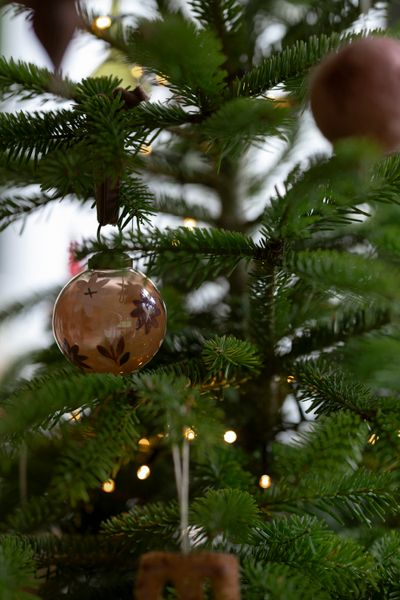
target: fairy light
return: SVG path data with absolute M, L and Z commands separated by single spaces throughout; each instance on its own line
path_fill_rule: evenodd
M 197 225 L 197 220 L 193 218 L 189 217 L 188 217 L 183 220 L 183 222 L 184 226 L 189 229 L 194 229 Z
M 260 477 L 259 482 L 259 486 L 264 489 L 268 489 L 271 485 L 271 478 L 269 475 L 265 474 L 264 474 Z
M 82 418 L 82 414 L 80 410 L 78 408 L 77 410 L 73 410 L 70 414 L 71 414 L 71 421 L 77 422 L 81 420 Z
M 94 22 L 96 28 L 100 30 L 105 30 L 111 27 L 112 23 L 112 19 L 110 16 L 106 15 L 102 15 L 102 16 L 97 17 Z
M 224 441 L 229 444 L 233 444 L 237 439 L 237 435 L 235 431 L 231 430 L 227 430 L 224 434 Z
M 168 82 L 167 78 L 164 77 L 160 75 L 156 75 L 155 77 L 157 84 L 166 86 L 170 82 Z
M 139 152 L 144 155 L 150 155 L 152 152 L 152 146 L 150 145 L 142 144 L 140 147 Z
M 286 379 L 287 383 L 290 384 L 294 383 L 295 381 L 295 377 L 292 375 L 288 375 Z
M 375 445 L 378 440 L 379 440 L 379 436 L 377 434 L 373 433 L 369 436 L 368 441 L 368 443 L 372 445 Z
M 194 430 L 189 427 L 186 427 L 183 434 L 186 440 L 191 441 L 192 441 L 196 438 L 196 434 Z
M 137 476 L 139 480 L 144 480 L 148 478 L 150 476 L 151 472 L 151 471 L 148 465 L 142 465 L 138 468 L 137 472 Z
M 134 78 L 139 79 L 143 76 L 144 72 L 144 70 L 142 66 L 138 65 L 134 65 L 131 69 L 131 74 Z
M 115 489 L 115 483 L 113 479 L 110 479 L 102 483 L 102 490 L 106 493 L 112 493 Z
M 138 441 L 138 445 L 141 450 L 145 450 L 149 448 L 150 446 L 150 441 L 146 438 L 142 438 Z

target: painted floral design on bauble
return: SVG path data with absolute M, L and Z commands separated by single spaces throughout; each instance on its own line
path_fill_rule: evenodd
M 71 363 L 80 368 L 91 369 L 92 367 L 84 362 L 84 361 L 88 359 L 88 356 L 79 354 L 79 346 L 76 344 L 70 346 L 69 342 L 64 337 L 63 345 L 63 349 L 65 353 L 68 357 Z
M 99 277 L 98 273 L 93 273 L 88 281 L 76 281 L 76 289 L 84 295 L 84 302 L 83 306 L 85 314 L 91 315 L 94 309 L 102 306 L 103 298 L 101 293 L 110 280 L 109 278 L 103 278 Z
M 157 304 L 156 300 L 144 289 L 141 293 L 141 300 L 134 300 L 133 303 L 137 306 L 130 314 L 138 319 L 136 325 L 136 331 L 144 327 L 146 335 L 148 334 L 152 327 L 158 328 L 159 324 L 157 319 L 160 315 L 161 311 Z
M 130 356 L 130 352 L 124 352 L 125 348 L 125 341 L 122 335 L 117 342 L 113 344 L 107 340 L 103 345 L 97 345 L 97 350 L 100 354 L 106 358 L 112 360 L 116 364 L 120 366 L 124 364 L 129 360 Z

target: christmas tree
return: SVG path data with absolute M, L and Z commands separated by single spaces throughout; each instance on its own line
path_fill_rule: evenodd
M 114 224 L 114 233 L 83 241 L 75 251 L 76 262 L 91 257 L 90 285 L 82 288 L 89 303 L 106 283 L 97 273 L 126 268 L 126 255 L 156 283 L 169 313 L 165 341 L 152 359 L 138 346 L 134 359 L 146 365 L 127 373 L 132 351 L 124 338 L 97 347 L 100 364 L 113 363 L 108 372 L 99 372 L 74 339 L 59 343 L 69 363 L 56 345 L 21 357 L 2 377 L 0 433 L 1 520 L 0 559 L 0 599 L 122 599 L 146 597 L 142 555 L 152 551 L 177 553 L 178 560 L 207 553 L 208 566 L 217 569 L 220 553 L 238 557 L 240 564 L 241 599 L 302 600 L 400 598 L 399 472 L 400 454 L 400 335 L 397 309 L 400 299 L 399 156 L 383 153 L 381 139 L 339 133 L 332 152 L 304 158 L 304 122 L 307 118 L 310 72 L 326 56 L 364 36 L 395 37 L 397 32 L 360 27 L 360 6 L 350 1 L 189 0 L 182 3 L 157 0 L 152 19 L 94 14 L 66 0 L 15 6 L 33 16 L 34 29 L 57 67 L 75 26 L 105 41 L 120 64 L 136 65 L 141 85 L 128 90 L 117 76 L 91 77 L 77 83 L 33 64 L 0 59 L 0 89 L 3 98 L 58 98 L 60 108 L 0 113 L 2 192 L 0 202 L 0 225 L 3 229 L 53 203 L 73 198 L 94 208 L 100 225 Z M 162 305 L 136 300 L 130 308 L 137 337 L 163 330 Z M 368 80 L 348 101 L 357 115 L 373 96 L 388 105 L 374 112 L 390 116 L 400 101 L 391 88 L 374 90 Z M 176 598 L 181 580 L 186 587 L 180 598 L 202 598 L 201 584 L 179 567 L 160 583 L 165 598 Z M 27 297 L 0 312 L 4 322 L 45 301 L 54 302 L 59 289 L 46 296 Z M 204 588 L 204 598 L 238 599 L 238 590 L 220 588 L 221 574 Z M 60 5 L 73 15 L 58 40 L 49 32 Z M 171 91 L 167 102 L 151 101 L 151 86 L 164 85 Z M 260 148 L 270 148 L 270 156 L 256 173 L 253 163 Z M 177 226 L 155 227 L 158 215 L 174 216 Z M 350 68 L 339 95 L 344 99 L 355 77 Z M 370 1 L 370 11 L 384 14 L 388 6 Z M 103 307 L 97 298 L 91 314 L 99 322 Z M 287 173 L 274 189 L 277 173 Z

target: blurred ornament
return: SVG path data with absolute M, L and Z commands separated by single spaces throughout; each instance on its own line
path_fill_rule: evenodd
M 77 11 L 75 0 L 34 0 L 26 4 L 34 8 L 33 19 L 33 29 L 37 37 L 48 54 L 56 69 L 59 69 L 61 63 L 66 50 L 74 34 L 75 30 L 80 24 L 81 20 Z
M 166 310 L 160 294 L 155 285 L 143 274 L 130 268 L 131 262 L 129 256 L 100 253 L 94 256 L 89 262 L 89 269 L 81 273 L 67 283 L 56 300 L 53 315 L 53 331 L 57 344 L 64 355 L 74 364 L 86 372 L 105 372 L 117 374 L 128 374 L 142 367 L 157 353 L 165 336 L 166 328 Z
M 388 153 L 400 149 L 400 41 L 388 38 L 369 37 L 359 40 L 345 46 L 336 53 L 329 54 L 317 68 L 312 79 L 310 92 L 311 108 L 317 125 L 323 134 L 331 141 L 352 136 L 367 137 L 376 142 Z
M 213 596 L 216 600 L 240 600 L 240 592 L 238 568 L 238 560 L 236 556 L 230 554 L 214 553 L 205 552 L 187 555 L 164 552 L 151 552 L 141 556 L 136 583 L 135 600 L 160 600 L 166 584 L 172 584 L 180 600 L 190 599 L 197 600 L 204 598 L 204 582 L 210 582 Z
M 75 276 L 84 270 L 84 268 L 80 262 L 76 260 L 75 255 L 76 250 L 78 245 L 76 242 L 71 242 L 68 249 L 68 270 L 71 277 Z

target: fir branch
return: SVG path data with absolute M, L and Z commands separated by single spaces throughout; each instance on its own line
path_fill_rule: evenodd
M 33 64 L 6 58 L 3 55 L 0 59 L 0 93 L 7 97 L 12 96 L 19 96 L 19 98 L 25 100 L 46 94 L 54 95 L 69 100 L 74 98 L 75 94 L 75 88 L 73 83 L 68 79 L 56 78 L 52 72 L 44 68 L 39 67 Z
M 273 564 L 262 562 L 256 562 L 249 560 L 244 560 L 242 567 L 242 576 L 244 580 L 242 587 L 246 600 L 258 600 L 261 598 L 270 598 L 276 600 L 331 600 L 332 596 L 329 592 L 322 589 L 319 583 L 290 565 L 280 564 Z
M 326 250 L 299 252 L 291 257 L 289 264 L 295 273 L 313 281 L 321 287 L 329 287 L 338 290 L 345 290 L 388 300 L 397 298 L 399 287 L 399 282 L 397 282 L 397 272 L 387 264 L 382 261 L 352 254 Z
M 136 507 L 128 512 L 114 517 L 102 523 L 102 533 L 107 536 L 124 535 L 135 549 L 146 549 L 150 546 L 162 543 L 168 548 L 177 550 L 179 546 L 179 508 L 175 502 L 168 503 L 149 503 L 145 506 L 141 507 Z
M 59 291 L 59 285 L 55 288 L 45 289 L 39 293 L 35 293 L 30 296 L 25 297 L 22 301 L 16 301 L 3 308 L 0 312 L 0 322 L 17 317 L 26 311 L 30 310 L 43 302 L 51 302 L 55 299 L 57 294 Z
M 4 599 L 21 600 L 40 599 L 35 593 L 38 587 L 38 582 L 35 577 L 35 564 L 33 558 L 33 554 L 29 547 L 21 540 L 15 537 L 7 536 L 0 539 L 0 597 Z
M 46 154 L 61 147 L 66 148 L 81 140 L 85 132 L 83 120 L 76 112 L 69 110 L 62 110 L 58 111 L 38 112 L 29 114 L 22 111 L 15 113 L 0 113 L 0 141 L 3 151 L 7 151 L 7 156 L 10 161 L 16 161 L 25 165 L 31 158 L 38 159 L 41 155 Z
M 80 500 L 89 501 L 89 491 L 99 487 L 101 483 L 109 479 L 114 474 L 117 467 L 130 459 L 137 448 L 137 441 L 140 437 L 137 428 L 137 419 L 134 408 L 124 400 L 114 398 L 111 402 L 104 402 L 90 419 L 79 424 L 75 427 L 76 435 L 72 438 L 63 451 L 56 467 L 55 475 L 51 482 L 50 487 L 54 494 L 73 505 Z
M 223 490 L 210 490 L 201 498 L 194 500 L 191 506 L 190 522 L 201 529 L 196 535 L 200 540 L 206 535 L 210 543 L 219 536 L 223 536 L 224 540 L 233 543 L 248 543 L 251 532 L 259 524 L 259 512 L 255 500 L 249 493 L 236 489 L 225 489 Z
M 184 218 L 189 217 L 208 223 L 213 223 L 214 219 L 214 216 L 208 208 L 199 203 L 197 204 L 188 203 L 184 197 L 172 197 L 163 194 L 154 199 L 154 208 L 157 212 L 164 213 L 174 216 Z
M 394 514 L 398 512 L 398 500 L 394 493 L 394 478 L 387 473 L 377 474 L 362 470 L 358 470 L 339 479 L 331 475 L 330 479 L 316 481 L 315 473 L 306 474 L 297 484 L 295 489 L 291 484 L 275 487 L 267 501 L 267 510 L 293 512 L 301 514 L 305 512 L 319 516 L 324 513 L 339 523 L 344 524 L 345 520 L 354 520 L 372 527 L 377 519 L 385 521 L 389 513 Z
M 231 336 L 225 336 L 212 339 L 205 342 L 202 353 L 202 357 L 207 370 L 211 374 L 216 374 L 222 370 L 226 379 L 231 375 L 231 369 L 234 373 L 241 369 L 245 369 L 257 373 L 261 366 L 261 359 L 255 346 L 246 341 L 239 340 Z
M 128 381 L 119 377 L 108 374 L 85 374 L 72 376 L 68 373 L 68 378 L 62 380 L 53 373 L 48 377 L 41 380 L 38 386 L 33 386 L 30 382 L 30 388 L 26 386 L 16 392 L 7 400 L 3 404 L 5 412 L 0 424 L 0 433 L 7 436 L 21 434 L 29 428 L 37 428 L 41 426 L 49 427 L 55 424 L 62 414 L 74 410 L 83 406 L 92 405 L 112 394 L 116 394 L 120 391 L 126 390 L 129 385 Z
M 255 96 L 259 95 L 283 82 L 305 75 L 311 67 L 321 60 L 325 55 L 358 36 L 352 34 L 344 36 L 335 32 L 331 35 L 311 36 L 305 41 L 301 40 L 279 52 L 273 54 L 260 65 L 254 68 L 243 76 L 235 81 L 234 92 L 236 96 Z
M 301 400 L 312 401 L 306 412 L 314 411 L 317 415 L 328 414 L 342 410 L 350 410 L 365 419 L 371 419 L 376 415 L 379 401 L 365 385 L 355 382 L 343 373 L 323 362 L 299 361 L 294 364 L 293 371 L 298 387 L 297 392 Z
M 279 472 L 295 478 L 296 482 L 301 482 L 303 476 L 311 469 L 315 477 L 318 473 L 319 482 L 327 477 L 331 477 L 332 472 L 345 475 L 351 473 L 355 465 L 360 462 L 363 450 L 367 442 L 368 427 L 359 417 L 349 412 L 342 411 L 319 419 L 307 432 L 297 433 L 291 445 L 278 444 L 274 445 L 274 455 L 276 467 Z
M 331 531 L 321 521 L 309 516 L 292 516 L 275 520 L 256 530 L 253 536 L 253 545 L 248 552 L 253 559 L 271 564 L 284 564 L 297 569 L 303 573 L 324 590 L 336 596 L 348 597 L 351 593 L 356 597 L 366 592 L 369 587 L 376 582 L 376 573 L 372 557 L 359 545 L 353 540 L 340 537 Z
M 190 0 L 190 5 L 196 18 L 199 20 L 202 25 L 212 27 L 214 31 L 218 34 L 222 42 L 228 33 L 236 30 L 240 27 L 240 23 L 243 13 L 243 6 L 236 0 Z
M 171 88 L 180 96 L 182 101 L 189 105 L 196 105 L 207 111 L 218 103 L 218 97 L 223 93 L 225 73 L 221 67 L 224 62 L 225 58 L 220 49 L 220 44 L 212 32 L 208 30 L 199 30 L 191 23 L 185 20 L 179 15 L 167 15 L 163 20 L 153 21 L 142 21 L 138 29 L 129 33 L 127 38 L 128 54 L 129 59 L 142 64 L 149 69 L 168 79 Z

